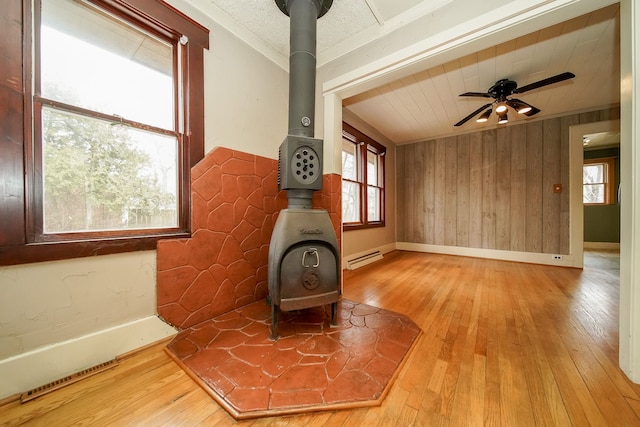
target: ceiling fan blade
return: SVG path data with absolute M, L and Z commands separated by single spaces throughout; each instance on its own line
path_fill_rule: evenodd
M 573 73 L 565 72 L 530 84 L 517 88 L 511 93 L 516 94 L 521 93 L 542 87 L 548 85 L 556 83 L 576 77 Z
M 485 109 L 492 105 L 492 103 L 489 103 L 479 108 L 478 109 L 467 116 L 454 125 L 455 126 L 460 126 L 465 123 L 476 115 L 478 114 Z
M 532 108 L 531 110 L 522 114 L 529 117 L 534 115 L 540 112 L 541 110 L 535 107 L 531 106 Z
M 492 98 L 492 95 L 488 93 L 472 92 L 465 92 L 465 93 L 458 95 L 460 96 L 475 97 L 479 97 Z

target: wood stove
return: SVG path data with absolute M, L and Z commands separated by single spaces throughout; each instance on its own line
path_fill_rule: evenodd
M 280 310 L 291 311 L 331 304 L 331 322 L 335 322 L 338 301 L 341 293 L 339 251 L 335 232 L 327 210 L 312 209 L 312 192 L 322 189 L 323 155 L 323 141 L 314 138 L 315 84 L 316 61 L 315 57 L 316 41 L 316 21 L 330 9 L 333 0 L 275 0 L 281 11 L 290 17 L 289 130 L 279 150 L 278 181 L 279 190 L 287 190 L 288 208 L 281 211 L 275 225 L 269 248 L 268 278 L 269 298 L 272 309 L 272 328 L 270 339 L 278 339 L 278 320 Z

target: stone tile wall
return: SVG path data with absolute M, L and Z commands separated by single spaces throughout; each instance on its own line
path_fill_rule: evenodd
M 158 313 L 166 322 L 183 329 L 264 298 L 268 292 L 267 271 L 269 242 L 278 212 L 287 206 L 286 191 L 277 191 L 277 161 L 225 148 L 216 148 L 192 169 L 192 238 L 160 240 L 157 247 L 157 299 Z M 332 174 L 323 176 L 323 190 L 313 195 L 313 207 L 328 210 L 339 240 L 341 236 L 341 180 L 339 175 Z

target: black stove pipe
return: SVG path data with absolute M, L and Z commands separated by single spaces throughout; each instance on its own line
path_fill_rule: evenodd
M 290 17 L 290 45 L 289 68 L 289 106 L 288 131 L 289 135 L 314 138 L 316 66 L 316 47 L 317 35 L 316 21 L 328 11 L 332 4 L 332 0 L 275 0 L 281 11 Z M 287 193 L 289 208 L 298 208 L 311 209 L 313 190 L 307 189 L 289 189 Z

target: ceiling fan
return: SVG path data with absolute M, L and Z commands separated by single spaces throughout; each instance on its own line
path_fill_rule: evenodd
M 517 82 L 507 79 L 498 80 L 486 93 L 478 92 L 466 92 L 458 96 L 494 98 L 494 101 L 479 108 L 458 122 L 453 126 L 460 126 L 484 110 L 485 110 L 476 121 L 481 123 L 487 121 L 495 107 L 495 111 L 498 116 L 498 124 L 506 124 L 508 120 L 507 114 L 509 106 L 519 113 L 528 116 L 532 116 L 540 112 L 541 110 L 521 100 L 510 97 L 513 95 L 522 93 L 545 86 L 567 80 L 575 77 L 574 73 L 565 72 L 521 87 L 517 87 Z

